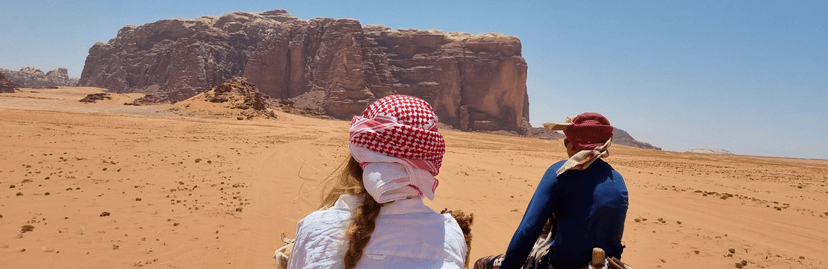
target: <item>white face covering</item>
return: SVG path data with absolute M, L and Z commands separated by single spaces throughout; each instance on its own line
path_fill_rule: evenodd
M 430 199 L 434 199 L 434 192 L 438 183 L 437 179 L 432 175 L 428 171 L 414 167 L 408 164 L 402 159 L 392 157 L 365 149 L 351 144 L 350 147 L 353 155 L 359 162 L 368 164 L 363 165 L 363 184 L 370 195 L 379 203 L 384 203 L 404 199 L 420 197 L 424 196 Z
M 377 202 L 382 203 L 413 197 L 417 197 L 421 195 L 420 191 L 411 186 L 410 175 L 405 166 L 397 163 L 370 163 L 363 168 L 363 183 L 369 193 Z

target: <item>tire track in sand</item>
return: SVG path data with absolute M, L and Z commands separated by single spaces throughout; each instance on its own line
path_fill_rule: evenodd
M 315 209 L 318 195 L 318 189 L 309 194 L 298 197 L 297 190 L 303 189 L 307 190 L 318 184 L 330 171 L 317 170 L 321 163 L 325 161 L 325 157 L 312 142 L 306 140 L 292 142 L 274 146 L 262 155 L 253 156 L 249 163 L 254 164 L 249 168 L 251 177 L 250 192 L 252 203 L 245 209 L 242 229 L 247 237 L 236 247 L 241 259 L 237 265 L 241 268 L 271 268 L 273 264 L 272 256 L 274 250 L 283 245 L 279 234 L 284 233 L 292 238 L 295 233 L 296 223 L 308 213 Z

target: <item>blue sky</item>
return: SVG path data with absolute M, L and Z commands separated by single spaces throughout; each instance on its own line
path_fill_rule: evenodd
M 189 18 L 239 11 L 256 12 L 284 8 L 300 19 L 323 17 L 358 19 L 363 25 L 380 24 L 395 28 L 434 29 L 475 33 L 497 32 L 516 36 L 522 40 L 523 55 L 529 66 L 527 86 L 530 99 L 531 124 L 538 126 L 545 121 L 559 121 L 570 115 L 590 110 L 606 115 L 615 126 L 627 131 L 638 140 L 648 142 L 666 150 L 681 151 L 696 147 L 719 147 L 738 154 L 828 159 L 828 29 L 828 1 L 425 1 L 25 1 L 2 0 L 3 14 L 0 18 L 0 67 L 15 70 L 31 65 L 45 71 L 67 66 L 72 77 L 79 77 L 89 48 L 96 42 L 110 40 L 124 24 L 138 25 L 166 18 Z

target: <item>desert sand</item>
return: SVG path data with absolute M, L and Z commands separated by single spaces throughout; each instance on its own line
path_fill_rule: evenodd
M 121 104 L 141 95 L 112 94 L 113 99 L 91 104 L 77 102 L 87 94 L 103 90 L 95 88 L 30 89 L 0 96 L 0 268 L 272 268 L 272 251 L 281 246 L 280 233 L 293 237 L 296 222 L 317 208 L 326 177 L 341 164 L 347 154 L 347 122 L 303 117 L 277 112 L 278 119 L 238 120 L 234 117 L 185 116 L 165 111 L 174 105 L 132 107 Z M 626 249 L 622 259 L 637 268 L 735 268 L 744 263 L 744 268 L 828 268 L 828 185 L 828 161 L 727 155 L 711 155 L 650 150 L 613 145 L 608 162 L 625 176 L 631 198 L 624 239 Z M 438 211 L 444 207 L 475 211 L 471 260 L 504 251 L 540 178 L 550 165 L 566 156 L 562 142 L 546 140 L 444 130 L 447 147 L 435 200 L 427 203 Z

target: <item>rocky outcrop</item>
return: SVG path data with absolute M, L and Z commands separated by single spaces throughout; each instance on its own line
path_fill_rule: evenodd
M 230 109 L 246 109 L 265 110 L 269 104 L 270 97 L 260 92 L 254 84 L 250 83 L 243 77 L 238 77 L 223 82 L 209 91 L 202 94 L 202 98 L 206 101 L 213 103 L 227 103 Z
M 613 144 L 617 144 L 640 148 L 649 149 L 661 150 L 661 148 L 653 146 L 651 144 L 635 140 L 631 135 L 625 131 L 617 128 L 613 129 Z
M 90 103 L 95 103 L 98 101 L 107 100 L 111 100 L 112 98 L 109 93 L 92 93 L 94 94 L 89 94 L 83 98 L 79 100 L 79 102 Z
M 25 67 L 18 71 L 17 71 L 0 68 L 0 73 L 4 74 L 4 75 L 18 87 L 23 88 L 52 88 L 60 86 L 68 86 L 73 87 L 78 84 L 79 79 L 69 77 L 67 68 L 59 68 L 45 73 L 39 69 L 32 67 Z
M 521 43 L 516 37 L 500 34 L 481 34 L 449 33 L 433 30 L 396 30 L 376 25 L 362 26 L 357 20 L 321 18 L 300 21 L 282 9 L 260 13 L 234 12 L 217 17 L 207 16 L 194 19 L 169 19 L 143 25 L 125 27 L 109 42 L 95 44 L 90 50 L 79 85 L 106 88 L 114 92 L 142 92 L 175 101 L 182 100 L 217 85 L 223 80 L 243 75 L 265 94 L 299 106 L 298 110 L 321 112 L 334 118 L 347 119 L 362 112 L 367 105 L 377 99 L 395 93 L 417 96 L 432 104 L 442 122 L 461 130 L 503 130 L 525 134 L 528 130 L 528 98 L 525 85 L 527 66 L 521 55 Z
M 125 102 L 124 105 L 140 106 L 151 105 L 155 105 L 169 103 L 168 101 L 157 96 L 149 94 L 147 94 L 142 97 L 133 100 L 133 101 L 129 102 Z
M 219 85 L 205 92 L 199 94 L 181 102 L 176 103 L 169 111 L 179 114 L 193 116 L 212 116 L 235 117 L 240 120 L 247 119 L 251 119 L 255 117 L 276 118 L 275 112 L 270 108 L 272 101 L 270 97 L 260 92 L 256 86 L 242 77 L 237 77 L 224 81 Z
M 4 73 L 0 73 L 0 93 L 14 93 L 16 89 L 14 83 L 7 79 L 6 78 L 3 74 Z

